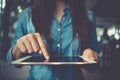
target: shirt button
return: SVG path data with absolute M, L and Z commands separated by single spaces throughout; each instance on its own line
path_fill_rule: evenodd
M 60 44 L 57 44 L 58 47 L 60 47 Z
M 60 31 L 60 28 L 56 29 L 59 31 Z

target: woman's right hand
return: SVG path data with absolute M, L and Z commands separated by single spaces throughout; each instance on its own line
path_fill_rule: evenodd
M 33 34 L 28 34 L 24 36 L 17 40 L 16 44 L 13 49 L 12 52 L 13 56 L 17 59 L 20 58 L 21 55 L 25 53 L 29 53 L 30 54 L 34 52 L 38 52 L 39 54 L 43 54 L 46 59 L 49 59 L 49 55 L 47 51 L 46 47 L 43 40 L 42 39 L 41 35 L 38 33 L 31 33 Z

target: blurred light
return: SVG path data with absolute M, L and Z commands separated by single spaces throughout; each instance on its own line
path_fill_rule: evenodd
M 100 41 L 101 41 L 101 36 L 103 35 L 104 29 L 102 28 L 97 27 L 96 30 L 97 36 L 97 40 Z
M 120 37 L 119 34 L 115 34 L 115 39 L 119 40 Z
M 99 36 L 97 36 L 98 43 L 100 40 L 101 42 L 101 37 Z
M 98 36 L 102 36 L 104 31 L 104 29 L 102 28 L 97 27 L 96 30 L 96 32 Z
M 120 48 L 120 44 L 119 46 L 117 43 L 116 48 Z
M 15 17 L 15 12 L 13 10 L 10 15 L 12 16 L 10 17 Z
M 0 15 L 2 12 L 2 8 L 3 10 L 6 4 L 6 0 L 0 0 Z
M 2 7 L 3 8 L 4 8 L 6 4 L 5 5 L 6 1 L 7 0 L 3 0 Z
M 15 21 L 13 24 L 13 29 L 16 29 L 17 27 L 17 23 L 19 22 Z
M 21 9 L 21 6 L 18 6 L 17 8 L 18 10 Z
M 113 28 L 109 28 L 107 32 L 108 36 L 110 37 L 115 34 L 115 27 L 111 27 Z
M 3 31 L 1 29 L 1 35 L 0 36 L 3 37 Z
M 19 6 L 17 7 L 19 14 L 20 12 L 21 14 L 22 10 L 21 6 Z

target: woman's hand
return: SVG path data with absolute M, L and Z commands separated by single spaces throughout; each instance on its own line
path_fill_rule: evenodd
M 91 60 L 98 61 L 97 53 L 91 49 L 89 48 L 88 48 L 83 51 L 83 55 L 82 56 Z
M 21 55 L 25 53 L 29 53 L 30 54 L 34 52 L 37 52 L 41 54 L 43 53 L 44 57 L 47 59 L 49 59 L 49 55 L 47 51 L 46 47 L 43 40 L 42 39 L 41 35 L 38 33 L 34 33 L 32 34 L 28 34 L 24 36 L 17 40 L 17 42 L 15 46 L 12 51 L 13 56 L 16 58 L 20 58 Z

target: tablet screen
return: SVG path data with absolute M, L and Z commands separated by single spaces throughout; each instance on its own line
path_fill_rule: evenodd
M 47 60 L 49 62 L 83 62 L 83 59 L 77 56 L 51 56 L 49 60 Z M 32 57 L 23 61 L 24 62 L 45 62 L 46 60 L 43 56 L 32 56 Z

